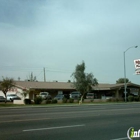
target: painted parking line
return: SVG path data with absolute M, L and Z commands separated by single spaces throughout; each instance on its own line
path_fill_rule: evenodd
M 47 128 L 43 128 L 33 129 L 23 130 L 23 132 L 36 131 L 47 130 L 58 129 L 71 128 L 78 127 L 82 127 L 86 125 L 84 124 L 80 124 L 82 125 L 75 125 L 65 126 L 51 127 Z
M 110 140 L 128 140 L 128 137 L 126 137 L 122 138 L 112 139 Z

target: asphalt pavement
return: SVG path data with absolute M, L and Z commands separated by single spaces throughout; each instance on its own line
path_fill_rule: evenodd
M 130 127 L 134 127 L 136 131 L 140 129 L 140 103 L 125 103 L 123 104 L 109 104 L 91 105 L 69 106 L 56 106 L 50 107 L 52 106 L 46 107 L 28 107 L 22 108 L 24 107 L 8 108 L 0 108 L 0 140 L 128 140 L 127 136 L 127 132 Z M 140 137 L 133 139 L 140 139 Z

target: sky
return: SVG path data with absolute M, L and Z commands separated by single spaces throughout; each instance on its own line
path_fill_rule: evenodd
M 51 81 L 66 82 L 69 80 L 73 80 L 71 76 L 74 71 L 77 64 L 81 64 L 84 60 L 86 67 L 85 73 L 93 73 L 94 77 L 97 78 L 99 83 L 116 83 L 116 80 L 124 77 L 124 53 L 125 51 L 126 76 L 130 81 L 136 84 L 140 84 L 140 75 L 135 75 L 134 59 L 140 59 L 140 1 L 138 0 L 133 1 L 131 0 L 72 0 L 66 0 L 0 0 L 0 80 L 4 77 L 9 77 L 18 80 L 19 76 L 22 81 L 27 79 L 32 72 L 34 76 L 36 76 L 38 81 L 44 81 L 44 67 L 45 69 L 46 81 Z M 136 44 L 139 48 L 135 48 Z

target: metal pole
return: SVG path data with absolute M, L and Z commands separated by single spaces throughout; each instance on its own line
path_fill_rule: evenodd
M 126 70 L 125 57 L 125 51 L 124 54 L 124 88 L 125 100 L 126 103 L 126 97 L 127 91 L 126 90 L 127 86 L 126 79 Z
M 127 88 L 126 75 L 126 69 L 125 58 L 125 54 L 129 49 L 133 48 L 137 48 L 139 46 L 134 46 L 130 47 L 125 51 L 124 52 L 123 56 L 124 54 L 124 90 L 125 98 L 125 102 L 127 102 L 127 97 L 126 99 L 127 92 Z

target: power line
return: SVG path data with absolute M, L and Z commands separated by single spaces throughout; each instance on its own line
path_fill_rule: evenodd
M 20 68 L 22 67 L 8 66 L 4 66 L 2 67 L 1 65 L 0 70 L 9 71 L 23 71 L 28 72 L 35 71 L 39 71 L 43 68 L 37 67 L 24 67 Z M 55 69 L 51 69 L 47 67 L 43 67 L 46 68 L 46 71 L 51 72 L 55 72 L 68 73 L 72 73 L 72 71 L 70 70 L 61 70 Z

